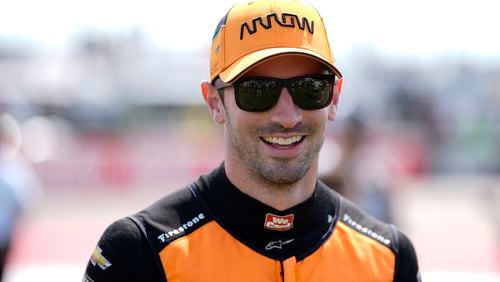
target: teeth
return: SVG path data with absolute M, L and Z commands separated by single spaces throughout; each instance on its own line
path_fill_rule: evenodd
M 275 137 L 264 137 L 263 139 L 268 143 L 272 144 L 276 144 L 284 146 L 293 144 L 302 140 L 302 136 L 295 136 L 287 138 Z

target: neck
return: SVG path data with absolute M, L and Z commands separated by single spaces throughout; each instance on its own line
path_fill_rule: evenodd
M 228 179 L 242 192 L 255 199 L 277 210 L 285 210 L 301 203 L 311 197 L 314 191 L 317 180 L 317 162 L 315 162 L 311 168 L 302 179 L 294 183 L 287 184 L 273 183 L 266 180 L 259 176 L 255 175 L 247 168 L 237 161 L 227 157 L 225 163 L 225 168 Z

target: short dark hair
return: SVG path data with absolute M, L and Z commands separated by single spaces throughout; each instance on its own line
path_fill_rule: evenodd
M 225 107 L 224 96 L 225 88 L 220 88 L 222 89 L 218 89 L 217 91 L 222 102 Z

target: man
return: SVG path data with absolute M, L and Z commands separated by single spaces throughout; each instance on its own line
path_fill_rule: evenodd
M 211 79 L 201 83 L 202 92 L 213 119 L 224 127 L 226 147 L 224 163 L 212 172 L 137 214 L 115 222 L 105 231 L 87 267 L 84 281 L 338 281 L 418 281 L 418 267 L 414 250 L 408 238 L 391 226 L 371 218 L 318 180 L 318 154 L 324 140 L 326 121 L 334 121 L 342 83 L 342 74 L 334 64 L 322 19 L 314 8 L 297 1 L 285 0 L 260 0 L 234 6 L 219 23 L 213 38 L 210 67 Z
M 3 167 L 2 158 L 0 155 L 0 281 L 3 281 L 2 278 L 4 274 L 4 270 L 6 269 L 8 253 L 11 247 L 13 234 L 21 209 L 20 204 L 16 196 L 14 187 L 4 179 L 2 168 Z
M 8 259 L 9 251 L 11 250 L 17 224 L 23 214 L 31 209 L 33 204 L 42 196 L 40 183 L 35 173 L 29 165 L 18 152 L 18 148 L 19 144 L 17 123 L 13 117 L 0 109 L 0 281 L 4 281 L 5 274 L 8 267 Z

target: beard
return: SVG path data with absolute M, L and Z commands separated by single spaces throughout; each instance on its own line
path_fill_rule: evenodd
M 314 163 L 317 159 L 324 140 L 324 128 L 318 128 L 302 123 L 298 123 L 294 128 L 285 128 L 278 124 L 270 124 L 264 127 L 258 128 L 249 128 L 248 130 L 236 129 L 231 123 L 230 119 L 226 119 L 227 124 L 226 137 L 228 144 L 228 148 L 231 153 L 235 154 L 249 174 L 259 180 L 269 184 L 283 186 L 289 186 L 301 180 L 311 168 Z M 292 132 L 307 135 L 305 141 L 309 142 L 302 152 L 297 156 L 290 158 L 281 158 L 268 156 L 259 151 L 258 149 L 263 141 L 256 139 L 255 136 L 270 135 L 278 133 L 287 133 Z

